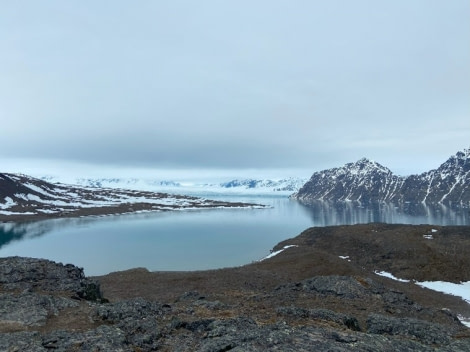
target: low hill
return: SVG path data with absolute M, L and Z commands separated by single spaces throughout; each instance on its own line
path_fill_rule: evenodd
M 208 199 L 164 193 L 106 188 L 91 188 L 52 183 L 25 175 L 0 173 L 0 221 L 18 221 L 57 217 L 71 217 L 91 215 L 100 215 L 149 211 L 165 211 L 181 209 L 224 207 L 251 207 L 259 205 L 206 200 Z

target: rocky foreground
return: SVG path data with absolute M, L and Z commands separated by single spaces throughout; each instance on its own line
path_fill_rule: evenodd
M 470 228 L 372 224 L 308 229 L 296 238 L 285 241 L 274 248 L 276 255 L 263 261 L 237 268 L 195 272 L 149 272 L 143 268 L 113 273 L 97 278 L 86 278 L 81 269 L 44 260 L 17 257 L 0 259 L 0 351 L 7 351 L 334 351 L 470 351 L 470 329 L 462 325 L 458 317 L 470 317 L 470 304 L 458 298 L 422 288 L 411 282 L 400 282 L 373 274 L 377 270 L 384 270 L 402 278 L 425 280 L 470 281 L 470 260 L 466 254 L 470 248 Z

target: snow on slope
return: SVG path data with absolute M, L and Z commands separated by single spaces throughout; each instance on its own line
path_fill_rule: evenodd
M 237 207 L 256 206 L 251 205 L 210 200 L 203 198 L 156 192 L 105 188 L 89 188 L 81 186 L 72 186 L 61 184 L 54 184 L 25 175 L 15 174 L 0 174 L 0 219 L 14 216 L 56 214 L 60 216 L 81 215 L 90 215 L 108 213 L 122 213 L 140 211 L 168 210 L 225 207 Z
M 364 158 L 354 163 L 349 163 L 341 167 L 315 172 L 304 186 L 300 188 L 298 192 L 291 197 L 305 202 L 316 200 L 343 201 L 355 201 L 363 203 L 373 202 L 418 203 L 437 203 L 470 204 L 470 149 L 465 149 L 452 156 L 438 168 L 418 175 L 412 175 L 405 177 L 395 175 L 388 169 L 377 163 Z
M 413 280 L 411 281 L 418 285 L 432 290 L 441 292 L 447 294 L 456 296 L 461 298 L 465 301 L 470 304 L 470 281 L 466 282 L 462 282 L 458 284 L 450 282 L 438 281 L 430 281 L 420 282 Z M 402 282 L 410 282 L 410 280 L 401 279 L 396 277 L 392 274 L 384 271 L 375 271 L 376 274 L 382 276 L 387 277 L 394 280 Z M 458 316 L 461 322 L 468 327 L 470 327 L 470 319 L 462 316 Z

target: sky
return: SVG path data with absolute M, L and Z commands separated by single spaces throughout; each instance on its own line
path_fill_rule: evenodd
M 272 173 L 302 176 L 367 157 L 380 163 L 400 175 L 420 173 L 437 167 L 454 153 L 470 146 L 470 0 L 405 0 L 383 1 L 368 0 L 292 1 L 265 0 L 249 1 L 120 1 L 3 1 L 0 17 L 0 171 L 45 174 L 60 172 L 96 174 L 105 169 L 112 173 L 162 173 L 166 170 L 188 173 L 236 174 L 236 170 L 254 174 Z

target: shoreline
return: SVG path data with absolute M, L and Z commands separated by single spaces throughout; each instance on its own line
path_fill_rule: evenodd
M 169 211 L 191 209 L 249 207 L 266 207 L 260 204 L 214 200 L 205 198 L 185 195 L 128 189 L 98 188 L 81 187 L 76 185 L 54 184 L 22 174 L 16 174 L 0 173 L 0 199 L 4 199 L 0 206 L 0 222 L 25 222 L 59 218 L 73 218 L 87 216 L 95 216 L 112 215 L 156 211 Z
M 153 203 L 127 203 L 114 206 L 110 206 L 87 208 L 81 208 L 74 210 L 55 213 L 18 214 L 6 215 L 0 214 L 0 223 L 23 223 L 27 222 L 47 220 L 69 218 L 98 217 L 125 215 L 159 212 L 188 211 L 196 210 L 227 209 L 262 209 L 270 207 L 262 204 L 235 202 L 231 202 L 207 200 L 207 204 L 194 205 L 188 206 L 157 206 Z

